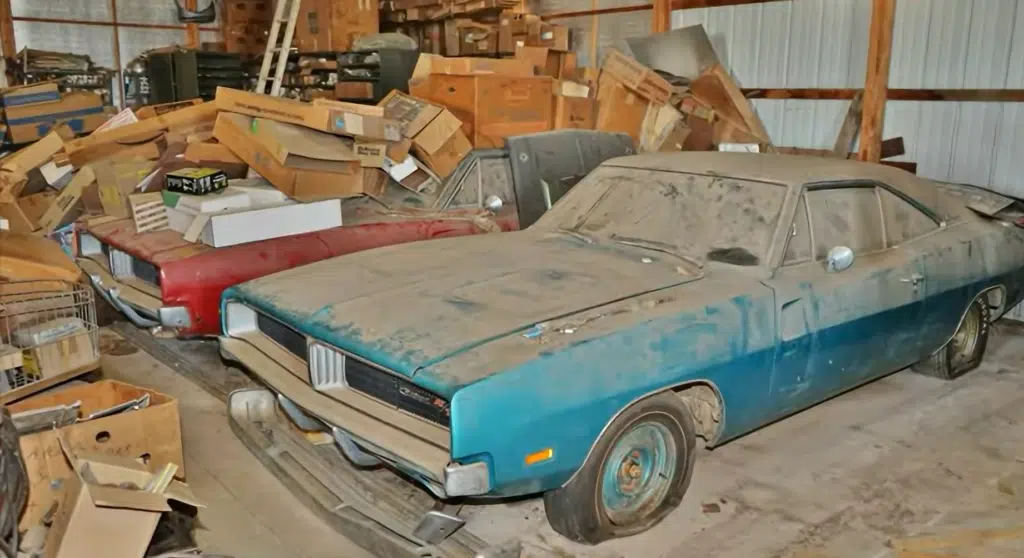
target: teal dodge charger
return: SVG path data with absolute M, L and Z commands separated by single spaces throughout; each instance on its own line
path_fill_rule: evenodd
M 642 154 L 609 160 L 591 172 L 531 226 L 519 232 L 426 241 L 371 250 L 295 268 L 231 288 L 223 294 L 221 351 L 248 368 L 274 392 L 290 417 L 332 431 L 343 453 L 357 465 L 394 467 L 442 499 L 493 498 L 542 494 L 550 525 L 569 539 L 592 544 L 645 530 L 663 519 L 681 502 L 693 472 L 699 442 L 712 447 L 864 383 L 906 367 L 949 381 L 976 367 L 984 355 L 990 322 L 1020 301 L 1024 265 L 1024 231 L 1017 202 L 982 189 L 929 181 L 894 168 L 852 161 L 790 156 L 719 153 Z

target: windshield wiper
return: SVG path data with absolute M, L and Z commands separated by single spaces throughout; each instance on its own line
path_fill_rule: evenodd
M 594 244 L 594 240 L 588 236 L 576 230 L 561 228 L 556 229 L 562 233 L 567 234 L 571 236 L 588 244 Z
M 620 236 L 613 233 L 609 238 L 613 241 L 625 245 L 632 246 L 668 254 L 676 257 L 695 267 L 699 270 L 703 268 L 703 264 L 694 258 L 680 252 L 677 246 L 651 240 Z

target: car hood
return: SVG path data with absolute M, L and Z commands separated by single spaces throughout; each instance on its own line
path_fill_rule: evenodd
M 700 275 L 672 255 L 614 244 L 590 243 L 565 234 L 530 231 L 439 240 L 381 248 L 316 263 L 248 282 L 228 292 L 227 298 L 241 299 L 305 333 L 412 378 L 416 371 L 460 352 L 547 321 L 626 298 L 696 280 Z

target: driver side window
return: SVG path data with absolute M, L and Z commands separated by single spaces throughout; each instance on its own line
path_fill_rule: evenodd
M 816 260 L 824 260 L 831 249 L 838 246 L 847 246 L 856 254 L 875 252 L 885 248 L 881 210 L 878 196 L 873 185 L 813 189 L 805 193 L 814 240 L 813 255 Z

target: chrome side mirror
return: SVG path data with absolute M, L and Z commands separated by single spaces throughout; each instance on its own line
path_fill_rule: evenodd
M 495 195 L 490 195 L 485 198 L 484 203 L 484 208 L 493 213 L 498 213 L 503 207 L 503 200 L 499 197 Z
M 831 249 L 827 255 L 827 272 L 840 272 L 849 268 L 854 263 L 854 253 L 849 247 L 843 246 L 838 246 Z

